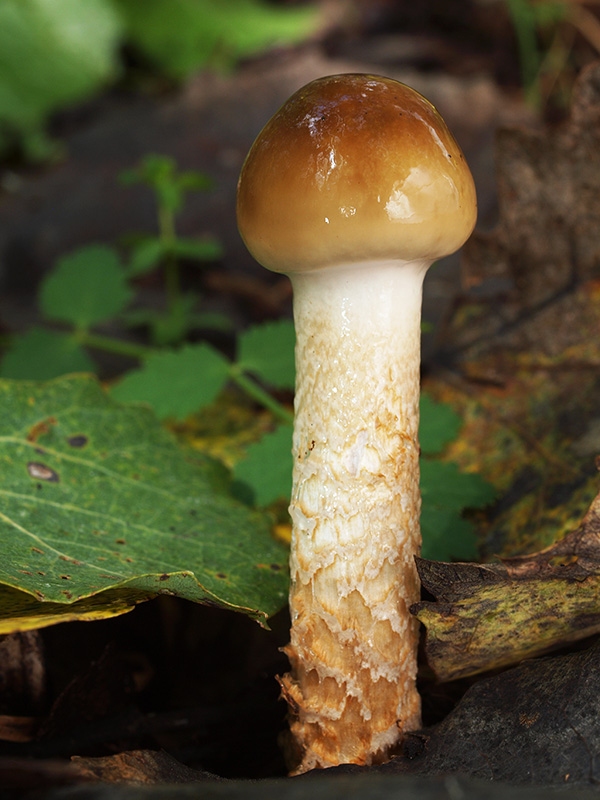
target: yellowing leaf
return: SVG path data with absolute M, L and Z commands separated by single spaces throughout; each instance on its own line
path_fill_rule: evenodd
M 137 603 L 149 599 L 151 595 L 120 590 L 105 592 L 70 604 L 41 602 L 32 595 L 7 586 L 0 585 L 0 635 L 41 628 L 69 621 L 94 621 L 121 615 L 132 610 Z
M 440 680 L 450 680 L 513 664 L 559 646 L 585 638 L 600 631 L 600 493 L 578 528 L 556 544 L 538 553 L 504 560 L 501 564 L 448 564 L 420 560 L 418 565 L 421 581 L 428 592 L 437 598 L 437 602 L 419 602 L 411 610 L 427 628 L 426 650 L 429 663 Z

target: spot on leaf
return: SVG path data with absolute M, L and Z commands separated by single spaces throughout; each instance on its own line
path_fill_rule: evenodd
M 37 441 L 40 436 L 49 432 L 50 428 L 49 426 L 56 424 L 57 420 L 53 417 L 49 417 L 48 419 L 40 421 L 31 427 L 26 437 L 27 441 L 32 443 Z
M 50 482 L 58 483 L 60 479 L 58 473 L 54 470 L 47 466 L 38 462 L 28 462 L 27 467 L 28 473 L 33 478 Z
M 85 447 L 88 443 L 88 437 L 82 434 L 78 434 L 72 436 L 67 439 L 68 444 L 72 447 L 77 448 L 81 448 Z

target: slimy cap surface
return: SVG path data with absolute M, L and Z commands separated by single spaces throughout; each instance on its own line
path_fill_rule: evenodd
M 237 210 L 239 230 L 250 252 L 264 267 L 282 273 L 307 272 L 342 264 L 395 259 L 432 261 L 456 251 L 470 235 L 476 220 L 476 197 L 472 177 L 461 150 L 436 109 L 416 91 L 390 78 L 361 74 L 341 74 L 315 80 L 296 92 L 266 124 L 248 153 L 238 183 Z

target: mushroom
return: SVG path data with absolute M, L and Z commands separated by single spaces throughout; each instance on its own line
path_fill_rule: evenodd
M 471 233 L 477 216 L 474 183 L 461 151 L 434 107 L 418 93 L 393 79 L 371 75 L 343 74 L 316 79 L 295 93 L 262 129 L 245 160 L 238 183 L 237 210 L 239 232 L 251 254 L 266 268 L 289 275 L 293 285 L 297 375 L 293 442 L 294 474 L 290 512 L 292 520 L 290 611 L 292 639 L 286 649 L 292 671 L 280 680 L 289 706 L 298 772 L 345 763 L 370 764 L 387 760 L 404 732 L 420 726 L 420 699 L 416 687 L 417 623 L 408 609 L 418 598 L 419 586 L 414 557 L 420 548 L 418 412 L 420 375 L 420 322 L 423 275 L 434 260 L 458 250 Z

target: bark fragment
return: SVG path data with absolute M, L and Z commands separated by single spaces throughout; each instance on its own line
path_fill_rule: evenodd
M 557 543 L 537 553 L 502 560 L 501 564 L 452 564 L 419 560 L 418 567 L 422 585 L 437 598 L 437 602 L 419 602 L 410 609 L 427 628 L 426 651 L 429 663 L 439 680 L 447 681 L 506 666 L 591 635 L 600 631 L 600 493 L 578 528 Z

